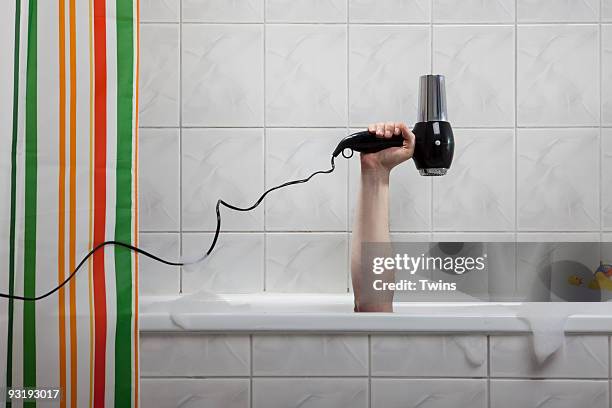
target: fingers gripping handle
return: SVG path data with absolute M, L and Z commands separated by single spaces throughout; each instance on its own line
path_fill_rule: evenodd
M 373 153 L 392 147 L 401 147 L 404 143 L 404 139 L 402 135 L 394 135 L 390 138 L 379 138 L 374 134 L 366 130 L 349 135 L 340 141 L 333 153 L 333 156 L 336 157 L 346 149 L 348 149 L 364 153 Z

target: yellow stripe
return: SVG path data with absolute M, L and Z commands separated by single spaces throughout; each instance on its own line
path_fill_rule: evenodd
M 76 249 L 76 35 L 75 0 L 70 0 L 69 5 L 69 16 L 70 22 L 69 26 L 70 46 L 70 166 L 69 170 L 70 188 L 69 204 L 70 208 L 69 217 L 70 215 L 69 266 L 69 270 L 72 271 L 76 268 L 76 257 L 75 253 Z M 70 331 L 71 379 L 70 383 L 71 397 L 71 407 L 76 408 L 77 400 L 77 353 L 76 288 L 76 283 L 74 280 L 70 282 L 69 290 L 70 296 Z
M 59 100 L 59 175 L 58 248 L 58 283 L 64 282 L 65 276 L 65 169 L 66 165 L 65 160 L 66 152 L 65 140 L 66 128 L 66 110 L 65 105 L 66 101 L 65 60 L 65 5 L 64 0 L 59 0 Z M 64 288 L 61 288 L 58 293 L 59 299 L 59 352 L 60 388 L 65 394 L 66 390 L 66 346 L 65 297 Z M 60 401 L 60 408 L 66 408 L 66 395 Z

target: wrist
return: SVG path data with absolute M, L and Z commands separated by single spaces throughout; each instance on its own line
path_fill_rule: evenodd
M 374 166 L 366 164 L 365 165 L 362 160 L 361 169 L 361 176 L 363 181 L 376 184 L 389 184 L 389 179 L 390 171 L 382 166 Z

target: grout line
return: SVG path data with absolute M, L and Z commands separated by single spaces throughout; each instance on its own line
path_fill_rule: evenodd
M 352 275 L 351 266 L 351 260 L 350 256 L 351 252 L 351 228 L 349 224 L 350 220 L 350 162 L 347 162 L 346 169 L 346 234 L 346 238 L 347 242 L 346 251 L 347 268 L 346 275 L 346 289 L 347 293 L 350 293 L 350 283 Z M 347 97 L 346 104 L 346 135 L 350 134 L 350 62 L 350 1 L 346 0 L 346 83 L 346 93 Z
M 474 130 L 505 130 L 524 129 L 598 129 L 601 127 L 597 125 L 567 126 L 562 126 L 550 125 L 546 126 L 536 125 L 531 126 L 453 126 L 453 129 Z M 203 126 L 139 126 L 139 130 L 148 129 L 192 129 L 196 130 L 217 129 L 264 129 L 264 126 Z M 265 129 L 339 129 L 344 130 L 346 126 L 265 126 Z M 349 125 L 349 128 L 357 128 L 366 127 L 367 125 Z M 612 125 L 602 125 L 601 128 L 611 129 Z
M 263 191 L 266 191 L 267 181 L 267 173 L 266 169 L 267 165 L 267 149 L 268 151 L 267 140 L 267 89 L 266 76 L 267 78 L 266 66 L 267 36 L 267 32 L 266 28 L 267 24 L 267 0 L 263 0 L 263 48 L 262 46 L 263 59 L 263 140 Z M 262 290 L 266 293 L 267 261 L 267 254 L 268 250 L 267 245 L 267 222 L 266 218 L 267 210 L 267 204 L 264 199 L 263 206 L 263 269 L 262 267 L 263 275 Z
M 250 357 L 250 370 L 249 383 L 249 387 L 250 407 L 253 407 L 253 334 L 249 335 Z
M 372 398 L 372 384 L 371 386 L 372 380 L 372 343 L 371 339 L 372 335 L 370 333 L 368 336 L 368 392 L 368 398 L 369 408 L 371 408 L 373 403 Z
M 176 379 L 242 379 L 246 380 L 253 379 L 326 379 L 365 379 L 388 380 L 425 380 L 438 381 L 461 380 L 487 380 L 487 377 L 469 376 L 380 376 L 354 375 L 320 375 L 259 375 L 251 377 L 247 375 L 240 375 L 234 376 L 224 375 L 183 375 L 181 376 L 141 376 L 142 379 L 167 379 L 169 380 Z M 549 382 L 574 381 L 579 383 L 598 382 L 609 382 L 609 378 L 605 377 L 587 378 L 565 377 L 540 377 L 518 376 L 516 377 L 491 377 L 491 380 L 518 381 L 545 381 Z
M 486 351 L 487 365 L 486 370 L 487 370 L 486 374 L 487 388 L 486 386 L 487 392 L 487 407 L 491 408 L 491 380 L 490 359 L 491 359 L 490 352 L 490 335 L 487 335 L 486 338 L 487 342 Z
M 598 32 L 598 42 L 599 40 L 598 48 L 599 70 L 599 84 L 598 88 L 599 94 L 599 157 L 598 155 L 599 163 L 599 173 L 597 178 L 598 182 L 599 202 L 599 210 L 600 242 L 603 242 L 603 225 L 604 221 L 603 200 L 603 137 L 602 133 L 603 111 L 602 91 L 603 81 L 603 46 L 602 23 L 603 0 L 600 0 L 600 6 Z M 600 252 L 600 263 L 602 259 L 602 249 L 600 244 L 599 248 Z
M 518 0 L 515 0 L 514 5 L 515 9 L 514 24 L 514 127 L 513 138 L 514 160 L 514 231 L 515 241 L 518 241 L 518 129 L 518 53 L 518 28 L 517 24 L 518 16 Z M 516 283 L 517 277 L 517 270 L 516 272 L 517 265 L 515 259 L 515 267 L 514 278 Z M 515 258 L 516 256 L 516 249 L 515 251 Z
M 179 99 L 178 97 L 179 105 L 179 253 L 182 260 L 184 255 L 183 250 L 183 181 L 183 164 L 182 160 L 183 156 L 183 149 L 182 126 L 183 122 L 182 111 L 182 107 L 183 103 L 182 99 L 182 95 L 183 51 L 183 27 L 182 22 L 183 18 L 182 13 L 182 4 L 179 5 L 179 85 Z M 179 267 L 179 294 L 183 294 L 183 267 Z
M 189 25 L 263 25 L 303 25 L 326 26 L 337 26 L 347 24 L 346 22 L 300 22 L 290 21 L 258 22 L 254 21 L 248 22 L 224 21 L 183 21 L 182 24 Z M 579 22 L 560 21 L 524 22 L 516 23 L 521 26 L 542 26 L 557 25 L 574 26 L 595 25 L 599 24 L 599 20 Z M 478 22 L 468 21 L 464 23 L 458 22 L 440 22 L 432 23 L 436 26 L 458 26 L 462 27 L 471 26 L 511 26 L 514 24 L 510 21 L 486 22 Z M 348 25 L 357 26 L 426 26 L 430 23 L 424 20 L 420 22 L 352 22 Z M 141 21 L 140 24 L 145 25 L 164 25 L 181 24 L 180 22 L 166 21 Z M 604 24 L 610 24 L 607 20 Z
M 447 230 L 436 230 L 433 234 L 462 235 L 486 234 L 489 235 L 514 234 L 526 236 L 536 234 L 548 234 L 552 235 L 567 234 L 597 234 L 601 231 L 597 230 L 556 230 L 552 231 L 540 230 L 499 230 L 495 231 L 487 230 L 471 230 L 467 231 Z M 336 234 L 347 233 L 347 230 L 269 230 L 265 231 L 261 230 L 220 230 L 224 234 L 269 234 L 303 234 L 307 233 L 326 234 Z M 145 230 L 138 232 L 142 234 L 178 234 L 182 231 L 168 230 Z M 391 230 L 390 234 L 405 234 L 409 235 L 416 234 L 427 234 L 432 231 L 426 230 L 417 230 L 411 231 L 395 230 Z M 212 234 L 216 231 L 210 230 L 183 230 L 181 234 Z M 604 228 L 602 233 L 610 233 L 612 230 Z M 353 232 L 350 229 L 348 233 Z

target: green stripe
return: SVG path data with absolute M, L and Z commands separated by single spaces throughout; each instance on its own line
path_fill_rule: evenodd
M 134 84 L 134 37 L 133 4 L 132 0 L 116 0 L 117 56 L 117 156 L 116 183 L 116 214 L 115 239 L 122 242 L 132 242 L 132 161 Z M 132 269 L 131 253 L 123 248 L 115 247 L 115 267 L 117 302 L 117 318 L 115 344 L 115 407 L 130 407 L 132 403 Z
M 37 0 L 29 0 L 27 64 L 26 70 L 25 145 L 25 214 L 24 237 L 24 296 L 29 297 L 35 297 L 36 259 L 36 233 L 37 211 Z M 36 329 L 35 302 L 25 302 L 23 320 L 23 386 L 28 387 L 36 387 Z M 24 402 L 24 407 L 36 407 L 36 402 Z
M 21 5 L 21 0 L 16 0 L 15 9 L 14 57 L 13 90 L 12 142 L 11 155 L 11 192 L 10 201 L 11 205 L 10 216 L 9 259 L 9 294 L 14 295 L 15 254 L 15 229 L 16 207 L 16 151 L 17 147 L 18 117 L 19 72 L 20 27 Z M 7 358 L 6 379 L 7 389 L 12 387 L 12 376 L 13 322 L 14 300 L 9 298 L 8 313 L 7 348 Z M 7 400 L 6 407 L 12 407 L 11 402 Z

